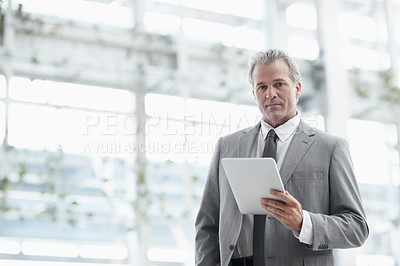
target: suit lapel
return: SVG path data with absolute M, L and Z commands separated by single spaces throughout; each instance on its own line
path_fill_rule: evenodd
M 296 131 L 288 150 L 280 171 L 281 178 L 284 185 L 287 183 L 290 177 L 314 141 L 315 139 L 315 129 L 307 125 L 305 122 L 301 121 Z
M 240 158 L 255 157 L 256 155 L 255 151 L 256 152 L 254 148 L 256 147 L 255 142 L 257 139 L 260 130 L 261 122 L 259 122 L 254 126 L 245 131 L 243 131 L 243 134 L 239 137 L 238 144 L 238 157 Z

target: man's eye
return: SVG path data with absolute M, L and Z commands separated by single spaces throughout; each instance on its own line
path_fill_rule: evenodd
M 263 85 L 259 87 L 259 90 L 263 90 L 267 88 L 267 86 Z
M 280 87 L 284 85 L 283 83 L 278 83 L 277 82 L 276 87 Z

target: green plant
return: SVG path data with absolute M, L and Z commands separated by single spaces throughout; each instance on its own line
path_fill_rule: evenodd
M 361 79 L 360 69 L 355 69 L 357 68 L 350 70 L 350 80 L 354 88 L 357 95 L 362 99 L 369 99 L 370 97 L 370 88 L 366 82 Z
M 380 77 L 383 82 L 384 86 L 383 87 L 383 92 L 380 98 L 383 101 L 395 106 L 400 107 L 400 89 L 396 83 L 395 75 L 394 75 L 393 71 L 389 70 L 384 71 L 380 72 Z

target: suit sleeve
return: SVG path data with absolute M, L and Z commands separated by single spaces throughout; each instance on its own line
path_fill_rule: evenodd
M 206 266 L 210 266 L 219 265 L 220 261 L 219 242 L 219 215 L 220 211 L 219 176 L 220 155 L 221 139 L 220 139 L 217 144 L 209 169 L 207 178 L 200 206 L 195 223 L 196 232 L 195 241 L 195 261 L 197 266 L 203 265 Z
M 363 208 L 360 194 L 354 173 L 353 167 L 347 143 L 344 139 L 338 139 L 332 151 L 329 172 L 329 215 L 323 214 L 310 213 L 313 226 L 313 239 L 312 250 L 324 250 L 338 248 L 351 248 L 361 246 L 365 241 L 369 234 L 369 229 L 366 221 L 366 217 Z

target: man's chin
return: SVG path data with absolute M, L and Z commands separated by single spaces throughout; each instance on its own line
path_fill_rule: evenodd
M 281 123 L 282 118 L 283 118 L 282 116 L 277 114 L 278 115 L 271 116 L 271 114 L 267 115 L 269 116 L 264 116 L 264 121 L 268 123 L 270 125 L 274 127 L 279 126 Z

